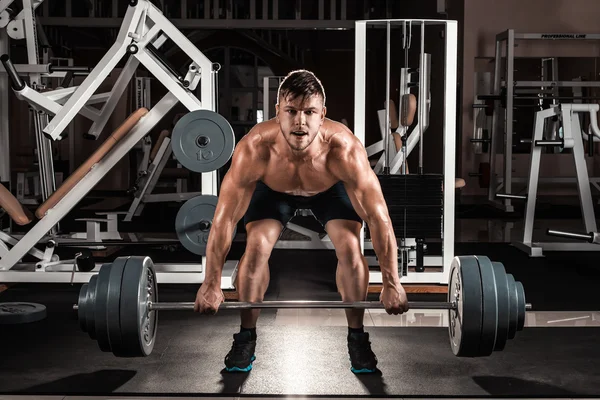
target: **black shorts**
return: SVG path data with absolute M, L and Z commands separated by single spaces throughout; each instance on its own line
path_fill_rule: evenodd
M 335 219 L 353 220 L 362 223 L 362 220 L 355 211 L 342 182 L 338 182 L 326 191 L 310 197 L 302 196 L 296 196 L 274 191 L 261 181 L 259 181 L 254 192 L 247 211 L 244 217 L 244 225 L 256 220 L 269 219 L 274 219 L 280 221 L 284 227 L 295 214 L 296 210 L 301 209 L 310 209 L 316 218 L 324 228 L 328 221 Z

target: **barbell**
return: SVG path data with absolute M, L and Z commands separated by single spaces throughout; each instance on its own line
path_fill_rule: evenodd
M 176 302 L 162 303 L 158 302 L 156 273 L 151 258 L 142 256 L 118 257 L 113 263 L 103 264 L 97 274 L 80 288 L 78 303 L 72 307 L 77 311 L 81 329 L 97 342 L 101 351 L 110 352 L 119 357 L 140 357 L 149 356 L 154 348 L 158 322 L 157 311 L 182 310 L 193 310 L 194 302 Z M 484 256 L 456 256 L 451 263 L 447 302 L 409 302 L 409 309 L 446 309 L 449 314 L 449 333 L 451 348 L 455 355 L 461 357 L 481 357 L 491 355 L 493 351 L 502 351 L 508 340 L 514 338 L 517 331 L 523 330 L 526 310 L 531 309 L 531 305 L 526 303 L 523 285 L 506 272 L 503 265 Z M 219 309 L 280 308 L 333 308 L 380 309 L 385 308 L 381 302 L 370 301 L 350 302 L 297 300 L 293 301 L 267 301 L 258 303 L 238 302 L 223 302 Z

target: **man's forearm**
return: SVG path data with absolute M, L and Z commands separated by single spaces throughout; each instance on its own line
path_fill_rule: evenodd
M 207 242 L 206 265 L 205 282 L 216 283 L 220 284 L 221 280 L 222 272 L 225 261 L 230 249 L 233 233 L 233 223 L 220 223 L 212 226 L 208 243 Z
M 380 268 L 382 275 L 382 282 L 384 286 L 395 286 L 400 285 L 400 280 L 398 272 L 397 242 L 391 221 L 387 222 L 378 220 L 372 221 L 368 224 L 370 230 L 373 247 L 378 259 Z

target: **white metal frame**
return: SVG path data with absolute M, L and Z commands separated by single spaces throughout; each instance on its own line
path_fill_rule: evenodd
M 583 144 L 583 136 L 585 132 L 581 129 L 579 113 L 589 114 L 590 120 L 590 126 L 594 141 L 600 140 L 600 130 L 598 126 L 597 114 L 600 109 L 599 104 L 562 104 L 537 112 L 535 122 L 531 148 L 531 154 L 526 207 L 523 238 L 520 242 L 514 243 L 514 246 L 522 250 L 532 257 L 538 257 L 543 256 L 543 251 L 600 251 L 600 247 L 596 244 L 577 242 L 533 242 L 533 235 L 535 212 L 542 148 L 535 143 L 543 139 L 545 119 L 558 117 L 562 124 L 564 134 L 563 139 L 564 143 L 563 147 L 572 149 L 573 159 L 575 166 L 577 186 L 585 229 L 585 232 L 597 232 L 597 227 L 592 198 L 585 151 Z
M 443 257 L 425 257 L 425 266 L 431 266 L 436 265 L 442 268 L 441 272 L 408 272 L 402 281 L 408 283 L 432 283 L 447 284 L 449 280 L 449 268 L 454 255 L 454 220 L 455 194 L 453 189 L 455 184 L 456 87 L 457 69 L 458 21 L 412 19 L 408 20 L 377 20 L 355 21 L 355 89 L 354 134 L 365 144 L 365 105 L 367 80 L 366 73 L 367 51 L 367 27 L 372 26 L 384 27 L 388 29 L 388 39 L 390 26 L 403 27 L 417 25 L 421 26 L 421 56 L 420 61 L 423 66 L 426 55 L 424 48 L 424 32 L 427 25 L 440 25 L 444 27 L 445 52 L 444 59 L 444 106 L 443 125 L 444 151 L 443 240 Z M 420 121 L 427 121 L 425 109 L 419 102 Z M 424 87 L 420 87 L 421 92 L 419 97 L 425 100 L 427 91 Z M 361 241 L 366 249 L 367 245 L 364 240 L 364 225 L 361 234 Z M 372 273 L 369 279 L 373 281 L 381 278 Z M 420 83 L 425 79 L 422 71 L 419 78 Z M 420 134 L 419 141 L 424 140 Z M 387 79 L 389 81 L 389 72 Z
M 511 197 L 499 197 L 498 194 L 512 194 L 513 188 L 512 184 L 518 181 L 513 176 L 513 135 L 514 97 L 515 89 L 519 87 L 550 87 L 554 88 L 563 87 L 600 87 L 600 81 L 590 81 L 586 82 L 576 81 L 514 81 L 515 42 L 519 40 L 562 40 L 591 41 L 600 40 L 600 34 L 548 33 L 518 33 L 512 28 L 496 35 L 494 76 L 493 85 L 493 94 L 500 95 L 502 89 L 506 87 L 506 107 L 504 112 L 499 101 L 495 101 L 492 119 L 492 128 L 490 137 L 489 156 L 490 170 L 488 194 L 488 203 L 506 212 L 515 212 Z M 496 173 L 497 151 L 502 148 L 503 170 L 499 177 Z M 499 129 L 504 125 L 504 130 Z
M 211 61 L 165 18 L 160 11 L 147 0 L 139 0 L 137 6 L 129 8 L 115 44 L 79 86 L 61 93 L 61 99 L 67 99 L 64 105 L 27 87 L 17 93 L 28 102 L 55 115 L 45 129 L 46 134 L 58 140 L 64 130 L 78 113 L 86 114 L 85 105 L 93 96 L 99 85 L 126 53 L 129 46 L 136 45 L 138 50 L 130 57 L 101 113 L 95 113 L 95 117 L 105 113 L 111 105 L 111 101 L 130 79 L 140 62 L 168 89 L 167 94 L 140 120 L 126 136 L 122 139 L 51 209 L 0 259 L 0 282 L 71 282 L 73 263 L 59 263 L 42 268 L 36 268 L 30 264 L 24 264 L 22 260 L 69 211 L 142 139 L 179 101 L 190 111 L 201 109 L 215 110 L 215 91 Z M 167 71 L 144 47 L 153 42 L 156 48 L 164 42 L 164 35 L 172 39 L 192 60 L 186 79 L 190 84 L 186 87 Z M 156 264 L 158 283 L 202 283 L 204 276 L 206 259 L 203 255 L 201 263 L 187 264 Z M 237 260 L 226 261 L 221 282 L 223 288 L 232 288 L 237 270 Z M 217 193 L 216 171 L 202 174 L 202 194 L 213 195 Z M 76 272 L 73 282 L 87 282 L 100 265 L 90 273 Z M 193 93 L 198 84 L 202 102 Z M 163 35 L 157 38 L 161 30 Z

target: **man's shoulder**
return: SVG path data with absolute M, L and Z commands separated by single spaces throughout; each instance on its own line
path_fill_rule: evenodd
M 349 128 L 345 125 L 339 122 L 332 120 L 327 120 L 325 121 L 327 131 L 329 138 L 331 153 L 339 157 L 356 150 L 357 146 L 363 146 L 360 142 Z

